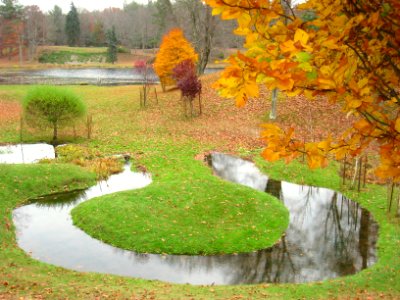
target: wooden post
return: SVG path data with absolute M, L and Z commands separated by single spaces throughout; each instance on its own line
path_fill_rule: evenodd
M 159 103 L 158 96 L 156 87 L 154 87 L 154 89 L 156 100 L 157 106 Z
M 201 96 L 201 92 L 199 92 L 198 101 L 199 99 L 199 112 L 201 116 L 202 114 L 202 109 Z
M 20 129 L 19 127 L 20 131 L 19 133 L 20 137 L 20 143 L 22 143 L 23 137 L 23 117 L 24 116 L 20 115 L 20 127 L 19 125 Z
M 88 115 L 87 118 L 86 126 L 87 128 L 87 138 L 90 139 L 91 139 L 92 133 L 93 120 L 92 115 Z
M 146 93 L 145 95 L 146 91 L 145 86 L 143 86 L 142 89 L 142 97 L 143 95 L 142 99 L 143 103 L 143 107 L 147 106 L 146 105 Z

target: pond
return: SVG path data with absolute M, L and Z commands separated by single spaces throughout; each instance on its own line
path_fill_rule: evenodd
M 122 173 L 110 177 L 108 181 L 99 182 L 96 186 L 83 191 L 46 196 L 32 200 L 26 205 L 13 210 L 13 220 L 16 227 L 18 245 L 34 258 L 44 262 L 79 271 L 89 271 L 159 280 L 176 283 L 230 285 L 268 282 L 273 283 L 297 283 L 317 281 L 353 274 L 372 265 L 377 261 L 376 246 L 378 235 L 378 226 L 368 211 L 362 208 L 356 203 L 333 191 L 322 188 L 303 186 L 272 180 L 260 172 L 253 163 L 227 155 L 215 153 L 211 155 L 211 163 L 215 174 L 225 179 L 240 183 L 270 193 L 283 201 L 290 213 L 290 223 L 286 233 L 278 244 L 271 248 L 244 254 L 202 256 L 140 254 L 116 248 L 90 237 L 72 224 L 70 211 L 82 202 L 95 197 L 118 191 L 143 187 L 151 183 L 151 178 L 147 174 L 131 172 L 128 164 Z
M 17 145 L 10 145 L 0 146 L 0 163 L 18 164 L 23 163 L 33 163 L 37 162 L 42 159 L 55 159 L 55 151 L 53 146 L 46 144 L 19 144 Z
M 51 68 L 53 69 L 33 70 L 16 70 L 8 71 L 0 70 L 0 84 L 45 84 L 64 85 L 68 84 L 75 85 L 84 85 L 88 84 L 93 85 L 125 85 L 140 84 L 143 82 L 142 77 L 134 68 L 87 68 L 73 69 Z M 149 77 L 154 83 L 158 83 L 158 78 L 152 70 Z M 206 69 L 206 73 L 212 73 L 221 69 L 210 68 Z

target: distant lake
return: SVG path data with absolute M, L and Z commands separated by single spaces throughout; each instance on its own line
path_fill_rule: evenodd
M 0 71 L 0 84 L 33 84 L 78 85 L 83 85 L 87 84 L 94 85 L 125 85 L 140 84 L 143 82 L 142 77 L 134 68 L 93 68 L 71 69 L 65 69 L 57 68 L 55 69 L 31 70 L 14 70 Z M 158 83 L 158 76 L 151 70 L 150 75 L 151 80 L 155 83 Z M 205 74 L 212 73 L 221 70 L 216 68 L 207 68 Z

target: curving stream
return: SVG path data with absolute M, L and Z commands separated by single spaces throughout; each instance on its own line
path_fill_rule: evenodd
M 82 202 L 95 197 L 119 191 L 143 187 L 151 183 L 151 178 L 145 174 L 131 172 L 128 164 L 122 173 L 111 176 L 107 182 L 103 181 L 84 191 L 42 197 L 14 210 L 13 218 L 16 228 L 18 245 L 34 258 L 44 262 L 79 271 L 90 271 L 159 280 L 176 283 L 229 285 L 268 282 L 278 283 L 291 282 L 295 283 L 317 281 L 352 274 L 372 265 L 376 262 L 376 243 L 378 235 L 378 226 L 368 211 L 361 208 L 358 204 L 331 190 L 305 186 L 271 180 L 257 169 L 253 163 L 227 155 L 214 153 L 211 158 L 214 173 L 222 178 L 243 184 L 269 193 L 281 199 L 290 211 L 290 223 L 285 235 L 278 244 L 271 248 L 250 253 L 234 255 L 199 256 L 141 254 L 116 248 L 89 237 L 86 233 L 72 225 L 70 211 Z

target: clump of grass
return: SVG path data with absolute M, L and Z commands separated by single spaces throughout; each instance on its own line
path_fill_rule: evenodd
M 65 163 L 70 163 L 78 165 L 84 168 L 97 174 L 97 179 L 107 179 L 110 175 L 121 172 L 123 168 L 123 162 L 121 159 L 114 157 L 105 157 L 102 153 L 80 145 L 69 144 L 69 145 L 60 146 L 56 148 L 57 156 L 57 161 Z
M 118 46 L 117 51 L 119 53 L 130 53 L 130 49 L 127 48 L 122 46 Z

